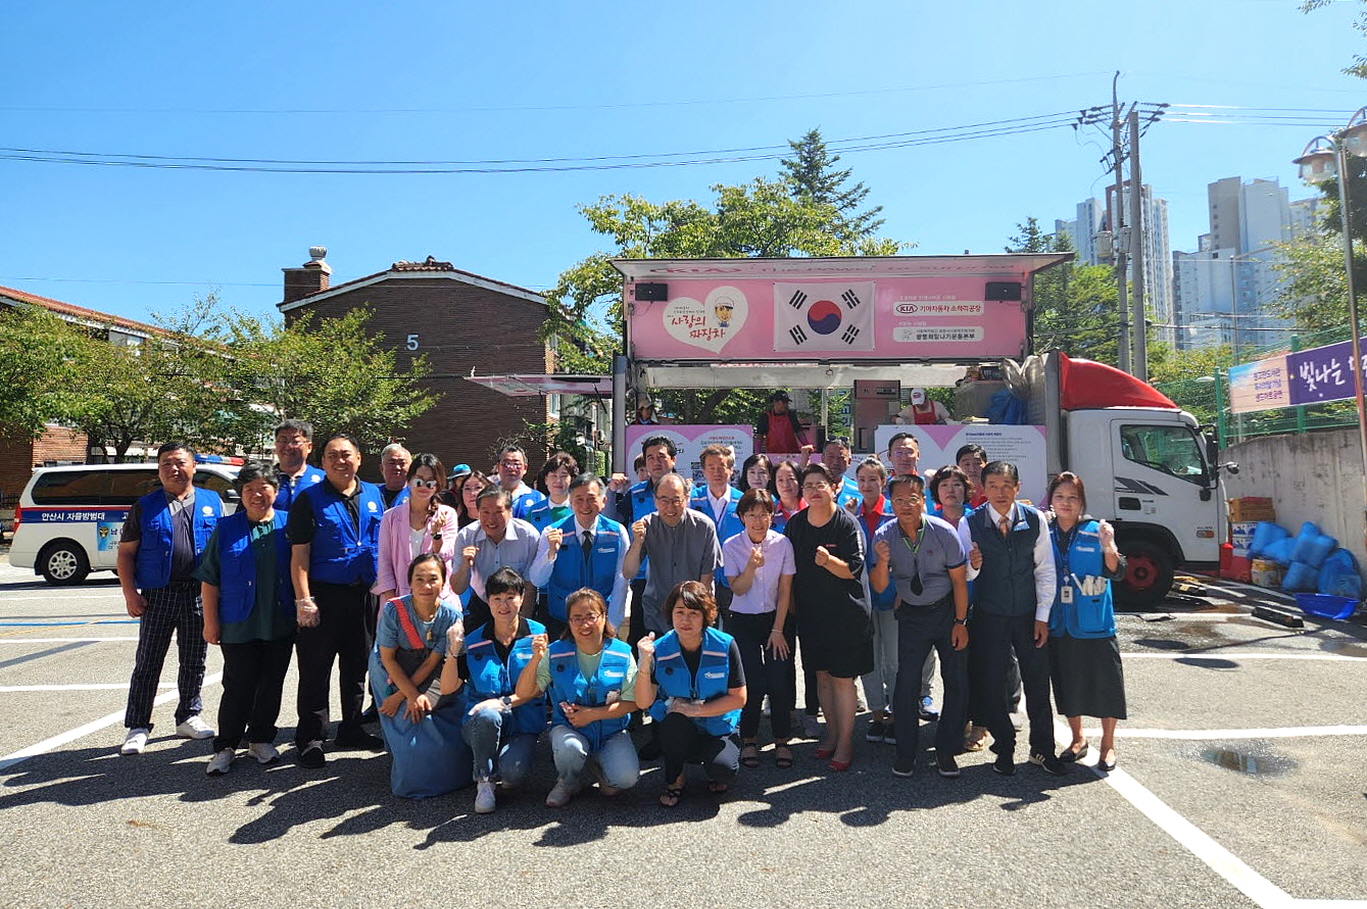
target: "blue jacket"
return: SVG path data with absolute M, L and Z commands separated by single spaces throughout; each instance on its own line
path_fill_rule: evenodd
M 648 480 L 638 482 L 630 487 L 625 494 L 618 497 L 615 518 L 630 531 L 630 524 L 656 512 L 653 487 Z M 647 571 L 648 558 L 643 557 L 636 580 L 645 580 Z
M 972 542 L 977 544 L 983 555 L 984 567 L 975 578 L 972 596 L 973 609 L 995 614 L 1011 616 L 1034 616 L 1037 604 L 1035 582 L 1034 547 L 1040 533 L 1045 532 L 1041 515 L 1032 507 L 1017 502 L 1013 506 L 1015 523 L 1006 539 L 993 522 L 991 507 L 984 507 L 974 512 L 968 519 Z
M 245 509 L 241 509 L 222 519 L 218 526 L 218 548 L 220 563 L 220 590 L 219 617 L 223 623 L 244 621 L 250 616 L 256 604 L 257 592 L 254 554 L 250 542 L 250 526 Z M 270 535 L 276 547 L 278 575 L 275 605 L 283 612 L 294 615 L 292 583 L 289 572 L 291 550 L 284 531 L 287 515 L 276 510 Z
M 676 633 L 671 631 L 655 642 L 654 675 L 658 689 L 655 702 L 648 708 L 654 721 L 663 721 L 667 713 L 667 699 L 675 697 L 705 701 L 711 701 L 727 694 L 730 665 L 728 655 L 733 636 L 709 627 L 703 634 L 698 672 L 696 676 L 689 673 Z M 694 718 L 694 723 L 703 733 L 713 736 L 729 735 L 737 731 L 741 710 L 737 709 L 715 717 Z
M 547 498 L 538 504 L 528 509 L 524 519 L 535 527 L 539 533 L 554 524 L 556 520 L 553 515 L 551 501 Z M 564 507 L 568 508 L 568 502 Z
M 469 678 L 467 684 L 471 704 L 482 700 L 512 695 L 521 672 L 532 659 L 532 636 L 545 633 L 545 627 L 538 622 L 527 620 L 528 634 L 514 641 L 506 662 L 499 661 L 494 641 L 486 636 L 491 633 L 492 623 L 485 623 L 466 637 L 465 642 Z M 514 734 L 537 734 L 546 727 L 545 694 L 513 709 L 511 723 L 507 730 Z
M 630 665 L 631 648 L 619 639 L 605 640 L 597 672 L 589 679 L 584 678 L 579 666 L 577 649 L 573 641 L 559 640 L 550 644 L 548 651 L 550 678 L 549 694 L 554 705 L 554 722 L 558 725 L 570 725 L 561 707 L 562 702 L 574 705 L 599 707 L 608 704 L 608 695 L 615 692 L 620 700 L 634 700 L 634 692 L 622 691 Z M 626 728 L 630 715 L 625 713 L 617 718 L 600 720 L 574 730 L 588 740 L 591 752 L 596 752 L 610 736 Z
M 567 622 L 566 600 L 569 595 L 582 587 L 593 588 L 609 601 L 616 583 L 621 545 L 621 525 L 601 514 L 597 518 L 593 530 L 594 540 L 591 557 L 585 560 L 576 516 L 572 514 L 555 525 L 565 536 L 554 560 L 550 579 L 547 585 L 547 603 L 550 615 L 560 622 Z M 608 602 L 610 612 L 614 604 Z
M 274 505 L 276 511 L 288 513 L 290 507 L 303 491 L 324 481 L 326 476 L 321 469 L 306 465 L 305 471 L 297 479 L 291 480 L 281 479 Z
M 360 487 L 358 502 L 360 516 L 359 530 L 353 523 L 340 493 L 328 481 L 306 489 L 299 501 L 307 500 L 315 518 L 316 528 L 310 551 L 309 575 L 312 580 L 337 584 L 371 584 L 376 579 L 380 524 L 384 510 L 382 497 L 378 485 L 358 480 Z
M 724 510 L 721 521 L 717 522 L 713 510 L 708 486 L 704 484 L 695 489 L 688 502 L 689 507 L 700 512 L 716 523 L 716 532 L 718 541 L 724 541 L 735 535 L 744 531 L 745 527 L 736 510 L 742 494 L 736 487 L 728 487 L 730 495 Z M 730 588 L 722 566 L 715 570 L 715 580 L 718 585 Z
M 536 490 L 531 490 L 514 496 L 512 512 L 513 516 L 526 520 L 528 514 L 542 504 L 548 502 L 548 498 L 542 493 Z
M 1066 553 L 1059 550 L 1060 536 L 1056 527 L 1050 527 L 1056 555 L 1058 589 L 1050 615 L 1050 635 L 1062 634 L 1079 639 L 1114 637 L 1116 633 L 1111 582 L 1105 575 L 1105 567 L 1098 533 L 1099 523 L 1093 519 L 1079 523 Z M 1071 602 L 1063 602 L 1062 592 L 1065 587 L 1072 588 Z
M 142 590 L 162 588 L 170 584 L 171 574 L 173 525 L 165 490 L 157 489 L 139 499 L 141 537 L 136 555 L 134 577 L 136 586 Z M 222 513 L 222 501 L 216 493 L 196 486 L 193 491 L 191 523 L 196 566 Z

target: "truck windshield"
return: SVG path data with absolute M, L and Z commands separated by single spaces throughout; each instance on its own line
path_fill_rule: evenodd
M 1205 485 L 1205 467 L 1196 438 L 1187 427 L 1167 425 L 1123 425 L 1120 431 L 1122 451 L 1126 459 L 1179 478 L 1196 485 Z

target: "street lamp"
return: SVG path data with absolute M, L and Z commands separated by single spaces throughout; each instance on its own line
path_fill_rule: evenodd
M 1363 522 L 1365 547 L 1367 544 L 1367 403 L 1364 398 L 1363 363 L 1354 277 L 1354 261 L 1350 223 L 1348 154 L 1367 158 L 1367 108 L 1360 108 L 1343 129 L 1329 136 L 1320 136 L 1313 139 L 1293 162 L 1299 166 L 1302 179 L 1311 184 L 1319 185 L 1337 177 L 1346 272 L 1346 284 L 1350 325 L 1355 397 L 1360 450 L 1364 465 Z

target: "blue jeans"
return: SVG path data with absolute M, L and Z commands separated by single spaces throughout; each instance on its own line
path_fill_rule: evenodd
M 578 788 L 584 785 L 584 772 L 590 760 L 594 761 L 602 781 L 615 789 L 628 789 L 636 784 L 639 774 L 639 758 L 629 733 L 624 729 L 608 737 L 597 752 L 591 752 L 589 740 L 568 725 L 555 725 L 549 730 L 553 757 L 559 778 L 569 787 Z
M 485 782 L 498 777 L 505 788 L 517 787 L 525 778 L 530 770 L 537 734 L 507 732 L 505 724 L 511 723 L 511 711 L 485 708 L 477 710 L 466 717 L 462 729 L 462 737 L 472 753 L 474 781 Z

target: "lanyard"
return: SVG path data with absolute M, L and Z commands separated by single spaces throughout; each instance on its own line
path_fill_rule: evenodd
M 917 531 L 914 548 L 903 530 L 899 527 L 899 531 L 902 541 L 907 548 L 914 556 L 918 555 L 920 547 L 923 541 L 926 524 L 926 519 L 923 513 L 920 520 L 920 524 Z
M 1056 523 L 1051 528 L 1051 534 L 1059 564 L 1061 567 L 1060 576 L 1067 575 L 1069 571 L 1069 554 L 1077 533 L 1082 523 L 1078 522 L 1071 530 L 1062 532 L 1062 539 L 1060 539 L 1060 531 Z

